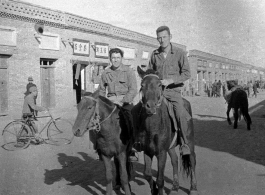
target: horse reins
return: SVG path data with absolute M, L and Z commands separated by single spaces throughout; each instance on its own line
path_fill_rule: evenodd
M 88 131 L 93 130 L 94 130 L 98 133 L 100 130 L 101 124 L 103 123 L 111 117 L 111 116 L 115 111 L 117 107 L 116 104 L 112 111 L 104 120 L 100 121 L 99 111 L 98 106 L 98 101 L 92 97 L 87 97 L 97 102 L 96 106 L 95 111 L 89 124 L 88 125 Z

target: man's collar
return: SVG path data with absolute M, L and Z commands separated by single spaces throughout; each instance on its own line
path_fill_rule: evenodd
M 153 52 L 156 54 L 158 54 L 163 52 L 162 49 L 161 45 L 160 47 Z M 170 53 L 173 54 L 175 53 L 173 52 L 175 52 L 171 43 L 170 44 Z
M 108 72 L 120 70 L 123 71 L 125 67 L 122 63 L 117 69 L 113 70 L 112 67 L 112 66 L 106 70 Z

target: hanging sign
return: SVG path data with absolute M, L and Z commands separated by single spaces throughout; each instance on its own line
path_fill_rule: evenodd
M 95 42 L 95 57 L 98 58 L 104 58 L 108 59 L 109 51 L 109 45 L 104 43 Z
M 73 39 L 73 53 L 74 55 L 89 56 L 90 54 L 90 42 L 86 40 L 77 39 Z

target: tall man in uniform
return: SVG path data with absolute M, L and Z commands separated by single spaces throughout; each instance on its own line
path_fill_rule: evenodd
M 135 97 L 137 93 L 136 78 L 134 71 L 130 67 L 126 66 L 122 63 L 123 55 L 123 51 L 118 48 L 114 48 L 109 51 L 109 55 L 111 64 L 110 68 L 105 69 L 102 74 L 99 86 L 99 94 L 106 97 L 115 103 L 123 107 L 125 113 L 130 120 L 130 129 L 132 132 L 132 123 L 131 125 L 132 119 L 131 110 L 133 106 L 132 102 Z
M 188 142 L 187 138 L 188 122 L 191 118 L 190 114 L 185 110 L 183 100 L 181 96 L 181 88 L 184 84 L 183 83 L 191 77 L 189 64 L 187 59 L 186 52 L 172 45 L 170 41 L 172 37 L 170 30 L 167 26 L 160 26 L 156 31 L 158 41 L 160 45 L 159 49 L 154 50 L 150 57 L 149 68 L 150 68 L 158 72 L 158 75 L 161 80 L 162 85 L 166 86 L 164 90 L 164 96 L 173 106 L 174 113 L 176 120 L 174 123 L 175 130 L 180 129 L 182 140 L 183 141 L 181 149 L 183 154 L 190 154 L 190 150 L 187 144 Z

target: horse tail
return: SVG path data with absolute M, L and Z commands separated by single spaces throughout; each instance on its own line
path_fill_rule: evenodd
M 183 174 L 185 174 L 185 172 L 188 177 L 191 173 L 192 168 L 191 163 L 190 155 L 181 155 L 182 163 L 182 167 L 184 171 L 183 170 Z

